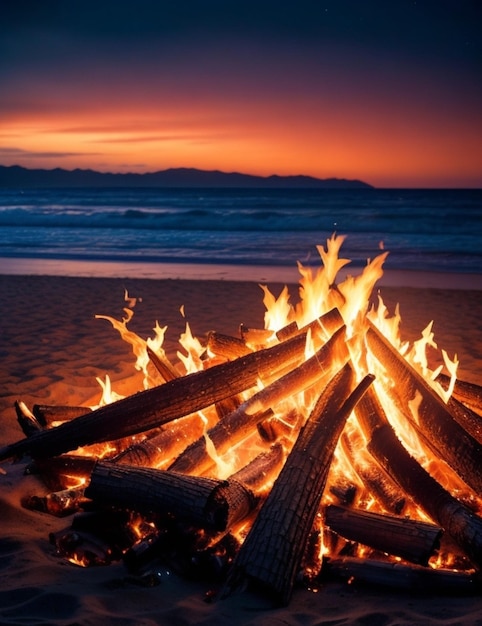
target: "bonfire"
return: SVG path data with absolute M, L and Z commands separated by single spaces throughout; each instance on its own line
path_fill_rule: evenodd
M 38 474 L 50 492 L 25 499 L 24 506 L 71 518 L 65 529 L 49 537 L 60 557 L 84 567 L 123 561 L 130 575 L 147 584 L 156 584 L 156 566 L 162 561 L 186 577 L 212 581 L 217 599 L 252 585 L 280 604 L 287 604 L 297 584 L 314 589 L 332 579 L 355 580 L 442 593 L 478 593 L 478 573 L 482 564 L 482 397 L 480 388 L 457 379 L 457 359 L 438 349 L 430 324 L 413 345 L 401 342 L 399 309 L 391 315 L 374 289 L 382 274 L 387 251 L 369 261 L 360 273 L 338 280 L 340 270 L 350 262 L 339 255 L 344 238 L 334 235 L 318 248 L 322 263 L 317 269 L 298 264 L 300 274 L 298 301 L 293 305 L 287 286 L 277 297 L 264 285 L 265 328 L 247 328 L 241 323 L 237 337 L 211 331 L 206 337 L 194 338 L 187 323 L 175 358 L 162 349 L 167 328 L 155 323 L 153 338 L 142 339 L 128 328 L 137 301 L 126 294 L 125 318 L 119 320 L 100 315 L 132 346 L 144 383 L 126 398 L 114 393 L 107 375 L 100 404 L 94 407 L 27 405 L 19 399 L 15 406 L 25 437 L 0 450 L 0 459 L 31 457 L 26 471 Z

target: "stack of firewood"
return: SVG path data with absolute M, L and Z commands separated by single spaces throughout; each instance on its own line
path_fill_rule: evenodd
M 255 349 L 251 340 L 256 333 L 243 328 L 238 338 L 211 333 L 206 340 L 207 357 L 204 370 L 181 377 L 165 355 L 149 354 L 164 383 L 92 411 L 77 407 L 35 405 L 31 411 L 20 401 L 15 408 L 26 437 L 0 450 L 0 460 L 31 456 L 28 471 L 38 473 L 51 491 L 47 495 L 30 497 L 24 505 L 59 515 L 75 514 L 69 527 L 50 537 L 60 555 L 82 565 L 97 565 L 123 559 L 130 573 L 147 584 L 155 584 L 153 562 L 161 560 L 188 576 L 214 577 L 223 597 L 248 583 L 260 587 L 278 603 L 287 604 L 299 580 L 354 579 L 439 592 L 468 593 L 478 590 L 477 575 L 482 563 L 482 520 L 477 514 L 482 492 L 482 392 L 473 385 L 459 383 L 447 404 L 371 322 L 365 320 L 363 333 L 348 339 L 343 319 L 336 308 L 304 328 L 286 326 L 266 348 L 266 334 L 260 330 Z M 428 455 L 447 466 L 463 487 L 457 493 L 443 484 L 406 448 L 394 426 L 390 408 L 410 424 Z M 362 373 L 358 362 L 378 364 L 393 384 L 384 386 L 383 402 L 377 391 L 378 379 L 368 370 Z M 334 472 L 337 447 L 350 459 L 353 475 Z M 377 504 L 377 513 L 361 508 L 360 483 Z M 445 551 L 452 555 L 454 567 L 433 568 L 435 557 Z M 234 469 L 219 477 L 222 456 L 234 451 Z M 362 439 L 352 440 L 346 421 L 355 419 Z M 361 444 L 370 460 L 360 463 L 356 451 Z M 418 507 L 425 519 L 407 514 Z M 306 356 L 307 335 L 312 346 L 312 356 Z M 304 408 L 289 401 L 302 397 Z

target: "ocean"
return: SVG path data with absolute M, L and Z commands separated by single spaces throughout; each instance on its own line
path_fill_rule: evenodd
M 127 266 L 141 278 L 145 267 L 160 269 L 167 263 L 204 265 L 296 267 L 296 263 L 319 266 L 321 260 L 315 246 L 322 244 L 335 232 L 346 236 L 341 255 L 351 260 L 351 267 L 362 267 L 382 249 L 389 251 L 385 269 L 468 274 L 482 274 L 482 190 L 398 190 L 390 189 L 330 190 L 188 189 L 115 189 L 84 188 L 78 189 L 0 190 L 0 272 L 11 273 L 18 266 L 35 269 L 45 263 L 55 264 L 58 273 L 76 273 L 75 268 L 89 267 L 92 275 L 102 274 L 108 266 L 110 275 L 122 274 Z

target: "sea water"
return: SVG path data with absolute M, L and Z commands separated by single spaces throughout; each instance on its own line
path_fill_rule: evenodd
M 72 263 L 109 263 L 115 268 L 118 263 L 138 264 L 140 273 L 144 263 L 160 267 L 165 263 L 280 267 L 321 264 L 317 245 L 326 245 L 326 240 L 334 233 L 347 236 L 340 255 L 351 260 L 351 267 L 360 267 L 383 250 L 390 251 L 385 264 L 385 269 L 482 274 L 482 190 L 387 190 L 379 189 L 339 190 L 179 189 L 81 189 L 0 190 L 0 269 L 31 260 L 31 266 L 46 260 L 54 261 L 69 274 Z

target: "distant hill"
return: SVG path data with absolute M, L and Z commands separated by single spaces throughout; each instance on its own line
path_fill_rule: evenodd
M 207 171 L 185 168 L 178 168 L 142 174 L 132 173 L 104 173 L 91 170 L 76 169 L 71 171 L 59 168 L 49 170 L 41 169 L 29 169 L 19 166 L 0 166 L 0 188 L 63 188 L 96 187 L 114 188 L 151 187 L 184 188 L 267 188 L 279 189 L 288 188 L 321 189 L 354 189 L 371 188 L 371 185 L 358 180 L 351 180 L 335 178 L 321 179 L 308 176 L 274 176 L 263 177 L 238 173 L 226 173 L 219 171 Z

